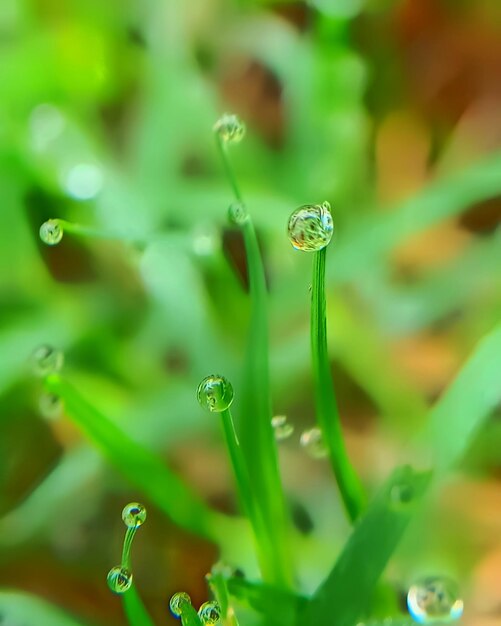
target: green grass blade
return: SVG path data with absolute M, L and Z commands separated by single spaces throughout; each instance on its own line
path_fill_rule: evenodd
M 251 301 L 251 316 L 247 351 L 242 384 L 242 408 L 239 423 L 239 435 L 255 498 L 259 504 L 263 521 L 262 536 L 264 547 L 261 552 L 267 555 L 263 576 L 266 581 L 283 587 L 292 586 L 292 573 L 291 554 L 288 543 L 288 528 L 285 501 L 279 472 L 276 446 L 271 421 L 272 416 L 269 375 L 267 292 L 263 265 L 256 234 L 251 218 L 249 216 L 241 225 L 247 258 Z M 227 175 L 236 198 L 239 202 L 243 200 L 224 145 L 220 137 L 215 136 Z
M 378 579 L 398 544 L 413 514 L 417 510 L 431 478 L 431 473 L 418 473 L 408 468 L 401 468 L 396 471 L 385 484 L 358 523 L 331 572 L 311 599 L 298 624 L 311 623 L 320 626 L 334 623 L 338 626 L 353 626 L 369 603 Z M 430 446 L 433 452 L 434 478 L 459 460 L 466 451 L 475 432 L 485 418 L 501 400 L 501 390 L 498 383 L 499 375 L 499 355 L 501 351 L 501 325 L 497 327 L 480 342 L 478 347 L 434 408 L 430 412 L 427 424 L 418 438 L 418 443 Z M 413 494 L 412 503 L 400 506 L 392 506 L 392 488 L 400 484 L 410 486 L 409 492 Z
M 194 607 L 190 604 L 183 604 L 181 610 L 181 622 L 182 626 L 204 626 L 196 611 Z
M 38 597 L 24 592 L 13 590 L 2 590 L 0 593 L 0 622 L 7 624 L 21 624 L 24 626 L 83 626 L 84 622 L 75 619 L 59 608 L 54 606 Z
M 221 620 L 224 626 L 240 626 L 230 602 L 229 593 L 227 583 L 227 579 L 221 571 L 217 571 L 217 565 L 207 577 L 208 582 L 217 602 L 221 609 Z
M 155 626 L 155 625 L 141 599 L 136 589 L 134 583 L 129 590 L 121 596 L 124 611 L 130 626 Z
M 432 410 L 422 433 L 418 438 L 420 443 L 424 444 L 427 450 L 431 450 L 433 468 L 440 473 L 457 463 L 466 452 L 484 418 L 501 402 L 500 368 L 501 360 L 501 323 L 479 343 L 477 348 L 437 404 Z
M 365 498 L 361 483 L 349 459 L 344 442 L 340 417 L 332 381 L 327 345 L 325 285 L 325 264 L 327 247 L 314 254 L 311 306 L 311 337 L 312 365 L 314 382 L 317 420 L 322 430 L 324 441 L 328 449 L 330 462 L 336 478 L 342 500 L 349 518 L 353 522 L 358 518 L 364 508 Z
M 138 488 L 168 516 L 178 525 L 194 533 L 211 540 L 224 542 L 224 534 L 231 530 L 231 520 L 207 507 L 204 502 L 191 492 L 177 476 L 154 454 L 132 440 L 81 396 L 68 382 L 57 375 L 46 378 L 46 389 L 63 399 L 67 413 L 74 422 L 105 456 L 134 485 Z M 240 528 L 235 527 L 234 532 L 241 532 Z
M 385 483 L 355 528 L 329 575 L 316 592 L 305 610 L 300 615 L 296 625 L 311 624 L 318 626 L 354 626 L 360 617 L 369 606 L 378 580 L 392 554 L 397 546 L 422 498 L 431 476 L 430 472 L 422 473 L 416 472 L 409 467 L 403 467 L 397 469 Z M 409 503 L 398 503 L 392 495 L 395 489 L 401 488 L 413 494 Z

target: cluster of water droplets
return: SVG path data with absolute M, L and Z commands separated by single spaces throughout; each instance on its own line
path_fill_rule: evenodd
M 300 437 L 300 444 L 302 447 L 311 458 L 318 459 L 326 458 L 328 451 L 323 438 L 322 432 L 319 427 L 315 427 L 305 430 Z
M 234 394 L 232 385 L 227 379 L 219 375 L 210 375 L 203 379 L 200 383 L 197 389 L 197 398 L 199 403 L 203 408 L 213 412 L 221 412 L 227 410 L 233 402 Z
M 415 582 L 409 589 L 407 596 L 407 604 L 410 615 L 417 622 L 421 624 L 446 624 L 454 622 L 460 618 L 463 612 L 464 604 L 459 592 L 459 588 L 454 581 L 447 577 L 441 576 L 434 576 L 421 579 Z
M 276 441 L 282 441 L 289 438 L 293 434 L 294 430 L 294 425 L 288 422 L 286 415 L 277 415 L 272 418 L 271 423 Z
M 136 502 L 126 504 L 122 512 L 122 519 L 127 528 L 124 543 L 124 547 L 122 559 L 122 563 L 110 569 L 107 576 L 107 583 L 110 590 L 117 594 L 123 594 L 132 586 L 133 576 L 130 567 L 130 552 L 133 538 L 137 529 L 143 524 L 147 516 L 147 512 L 144 506 Z
M 237 143 L 241 141 L 245 135 L 246 129 L 245 125 L 236 114 L 224 113 L 215 124 L 213 128 L 214 132 L 218 135 L 223 142 L 228 143 Z
M 219 604 L 215 601 L 207 601 L 201 605 L 198 611 L 198 615 L 203 624 L 209 626 L 217 624 L 221 617 L 221 610 Z M 192 605 L 190 596 L 185 592 L 177 592 L 171 597 L 169 605 L 170 610 L 173 615 L 178 618 L 181 618 L 186 607 Z
M 304 205 L 295 210 L 291 215 L 288 222 L 287 230 L 290 242 L 294 248 L 304 251 L 318 251 L 327 246 L 332 238 L 333 230 L 333 222 L 330 204 L 326 201 L 321 204 L 315 205 Z

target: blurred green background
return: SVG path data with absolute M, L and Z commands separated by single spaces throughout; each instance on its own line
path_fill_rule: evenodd
M 156 450 L 210 505 L 233 514 L 237 506 L 217 421 L 199 410 L 194 389 L 203 376 L 219 371 L 235 382 L 236 408 L 248 319 L 246 269 L 241 237 L 225 220 L 231 193 L 215 149 L 211 126 L 223 111 L 237 112 L 248 125 L 247 137 L 230 154 L 258 231 L 268 278 L 274 413 L 287 415 L 296 433 L 279 447 L 282 469 L 297 526 L 317 539 L 309 554 L 301 555 L 303 590 L 312 591 L 328 570 L 348 531 L 327 463 L 308 458 L 298 444 L 300 432 L 314 423 L 309 355 L 309 292 L 311 257 L 292 250 L 285 233 L 288 216 L 300 204 L 330 201 L 336 230 L 327 259 L 329 337 L 333 372 L 350 452 L 369 490 L 373 490 L 401 458 L 401 449 L 477 343 L 499 320 L 501 309 L 499 220 L 501 213 L 501 5 L 498 0 L 316 0 L 295 3 L 239 0 L 1 0 L 0 5 L 0 372 L 0 586 L 37 594 L 91 624 L 124 625 L 120 604 L 106 588 L 106 572 L 118 560 L 123 534 L 120 512 L 125 502 L 144 499 L 88 444 L 66 418 L 48 421 L 39 414 L 40 383 L 31 376 L 28 358 L 35 347 L 46 342 L 65 350 L 65 372 L 80 392 L 136 440 Z M 393 576 L 410 576 L 425 564 L 437 563 L 462 574 L 469 593 L 465 623 L 486 626 L 501 624 L 501 427 L 499 411 L 489 419 L 467 457 L 403 549 Z M 137 586 L 158 623 L 170 623 L 166 605 L 172 592 L 185 588 L 199 604 L 207 598 L 203 577 L 217 557 L 217 549 L 181 531 L 146 501 L 150 516 L 133 549 Z M 54 216 L 116 234 L 117 241 L 67 236 L 53 249 L 38 239 L 40 223 Z

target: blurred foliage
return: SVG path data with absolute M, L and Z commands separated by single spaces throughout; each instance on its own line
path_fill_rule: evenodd
M 146 604 L 159 623 L 168 623 L 167 600 L 173 591 L 185 588 L 199 605 L 208 597 L 203 577 L 217 558 L 217 547 L 177 528 L 147 497 L 96 453 L 66 417 L 48 422 L 39 415 L 40 384 L 30 374 L 29 357 L 35 346 L 46 342 L 65 350 L 65 376 L 132 445 L 143 445 L 165 461 L 195 494 L 220 512 L 233 514 L 237 506 L 217 425 L 195 403 L 195 386 L 208 373 L 223 372 L 234 384 L 237 416 L 249 316 L 247 272 L 241 237 L 225 220 L 231 194 L 214 145 L 212 125 L 224 109 L 237 112 L 248 124 L 247 140 L 231 155 L 260 239 L 269 289 L 270 361 L 275 414 L 287 414 L 297 433 L 280 447 L 281 466 L 293 516 L 303 535 L 297 539 L 298 582 L 304 594 L 312 592 L 325 577 L 349 533 L 327 465 L 304 456 L 296 436 L 313 422 L 309 340 L 309 258 L 292 250 L 284 232 L 289 214 L 300 204 L 328 200 L 334 208 L 335 235 L 327 256 L 328 326 L 332 369 L 350 453 L 371 494 L 407 453 L 407 441 L 425 426 L 428 409 L 453 380 L 480 340 L 498 324 L 501 310 L 499 224 L 501 209 L 501 12 L 498 0 L 314 0 L 294 3 L 265 0 L 1 0 L 0 5 L 0 231 L 5 234 L 0 251 L 0 579 L 1 591 L 0 611 L 17 625 L 44 614 L 45 599 L 82 618 L 79 623 L 125 624 L 119 604 L 105 586 L 106 571 L 115 563 L 122 531 L 119 513 L 125 501 L 143 499 L 151 514 L 135 548 L 135 577 Z M 501 573 L 499 385 L 493 373 L 500 351 L 487 352 L 474 393 L 456 416 L 440 402 L 430 421 L 443 442 L 448 429 L 456 467 L 415 521 L 388 574 L 392 586 L 401 592 L 414 575 L 433 567 L 451 572 L 467 591 L 470 623 L 500 609 L 499 587 L 488 583 Z M 114 240 L 68 236 L 56 247 L 43 246 L 37 234 L 42 221 L 56 217 L 114 234 Z M 485 410 L 489 414 L 468 453 L 453 443 L 464 436 Z M 50 609 L 37 623 L 66 626 L 76 622 Z M 250 579 L 258 577 L 253 560 L 248 554 L 241 565 Z M 471 383 L 460 377 L 450 390 L 451 395 Z

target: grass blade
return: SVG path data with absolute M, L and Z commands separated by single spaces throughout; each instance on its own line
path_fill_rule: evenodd
M 327 344 L 326 315 L 325 280 L 325 271 L 326 247 L 314 253 L 314 260 L 311 303 L 311 337 L 312 365 L 315 388 L 315 395 L 317 420 L 321 428 L 325 443 L 328 449 L 330 460 L 347 514 L 352 522 L 358 518 L 364 506 L 365 498 L 361 483 L 349 459 L 344 442 L 340 417 L 331 376 Z
M 178 525 L 196 534 L 224 545 L 226 534 L 241 533 L 242 529 L 229 518 L 208 508 L 203 501 L 190 491 L 178 477 L 154 454 L 132 440 L 115 425 L 90 404 L 66 381 L 57 375 L 46 378 L 46 389 L 63 399 L 67 413 L 75 423 L 115 467 L 116 466 L 131 483 L 136 486 L 169 517 Z
M 122 602 L 125 613 L 130 626 L 155 626 L 155 625 L 144 605 L 136 589 L 134 583 L 129 590 L 122 595 Z
M 388 561 L 397 546 L 429 483 L 432 474 L 415 472 L 409 466 L 396 469 L 380 490 L 355 528 L 329 575 L 316 592 L 305 610 L 300 615 L 296 625 L 311 624 L 318 626 L 353 626 L 368 607 L 378 580 Z M 412 494 L 412 501 L 402 504 L 394 500 L 393 491 L 401 489 Z
M 187 603 L 182 605 L 181 622 L 182 626 L 204 626 L 196 611 L 194 607 L 191 604 Z
M 27 593 L 14 590 L 2 590 L 0 593 L 0 610 L 1 622 L 6 624 L 22 624 L 25 626 L 83 626 L 83 622 L 75 619 L 59 608 L 54 606 L 38 597 Z
M 408 468 L 400 468 L 390 477 L 358 523 L 329 575 L 311 599 L 297 624 L 313 623 L 317 626 L 327 626 L 334 623 L 338 626 L 353 626 L 369 603 L 378 579 L 398 544 L 412 516 L 419 506 L 425 491 L 431 481 L 432 472 L 418 473 Z M 499 371 L 499 355 L 501 351 L 501 326 L 497 326 L 491 333 L 480 342 L 478 347 L 434 408 L 430 412 L 428 422 L 418 439 L 418 443 L 432 446 L 434 462 L 433 479 L 459 460 L 470 444 L 472 436 L 483 420 L 501 400 L 501 391 L 498 383 Z M 400 506 L 392 506 L 392 489 L 400 489 L 399 484 L 412 494 L 412 503 Z
M 285 501 L 279 472 L 276 446 L 271 421 L 272 416 L 269 375 L 267 292 L 263 265 L 256 234 L 251 218 L 247 217 L 241 225 L 244 241 L 248 267 L 251 302 L 251 314 L 248 343 L 242 386 L 242 407 L 239 424 L 240 439 L 255 499 L 259 503 L 263 524 L 262 532 L 263 548 L 260 552 L 267 556 L 262 573 L 265 581 L 289 588 L 292 584 L 291 554 L 288 543 L 288 528 Z M 237 200 L 243 204 L 243 199 L 229 160 L 225 144 L 217 134 L 216 140 L 227 176 Z

